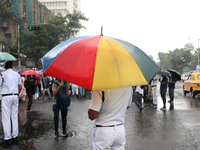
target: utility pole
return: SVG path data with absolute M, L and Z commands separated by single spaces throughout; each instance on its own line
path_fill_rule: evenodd
M 198 40 L 198 70 L 199 68 L 199 38 Z
M 18 68 L 19 70 L 21 65 L 20 64 L 20 36 L 19 38 L 20 32 L 20 27 L 23 26 L 18 24 Z

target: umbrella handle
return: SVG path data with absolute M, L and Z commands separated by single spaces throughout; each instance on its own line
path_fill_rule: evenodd
M 101 26 L 101 36 L 103 36 L 103 26 Z

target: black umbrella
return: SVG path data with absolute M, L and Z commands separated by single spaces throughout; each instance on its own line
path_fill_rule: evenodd
M 177 70 L 169 69 L 170 70 L 166 70 L 168 71 L 173 74 L 171 75 L 174 76 L 176 79 L 176 81 L 181 80 L 181 74 L 180 76 L 179 72 L 175 71 Z
M 170 71 L 169 73 L 167 70 L 162 69 L 156 74 L 161 74 L 159 75 L 164 76 L 171 77 Z

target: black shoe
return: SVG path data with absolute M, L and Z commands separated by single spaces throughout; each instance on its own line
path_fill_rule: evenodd
M 64 137 L 68 137 L 68 133 L 65 131 L 63 131 L 62 136 Z
M 157 104 L 152 103 L 153 108 L 154 107 L 157 107 Z
M 18 142 L 18 137 L 14 137 L 16 138 L 12 138 L 12 141 L 16 143 Z
M 173 104 L 173 101 L 169 100 L 168 102 L 171 104 Z
M 8 139 L 10 140 L 3 140 L 1 143 L 0 141 L 0 145 L 8 145 L 12 144 L 12 139 Z
M 139 110 L 140 113 L 143 109 L 143 108 L 142 106 Z
M 54 134 L 57 139 L 59 136 L 58 130 L 57 132 L 56 130 Z

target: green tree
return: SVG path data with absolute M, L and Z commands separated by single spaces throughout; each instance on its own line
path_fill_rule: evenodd
M 187 66 L 187 68 L 191 68 L 190 69 L 186 71 L 195 70 L 196 68 L 196 66 L 198 62 L 197 63 L 198 57 L 198 53 L 196 49 L 195 51 L 195 48 L 193 44 L 192 43 L 188 43 L 183 47 L 187 50 L 190 50 L 191 54 L 192 52 L 191 61 L 191 66 Z M 184 69 L 183 72 L 186 72 Z
M 15 11 L 14 8 L 14 7 L 10 1 L 8 0 L 0 0 L 0 11 L 1 21 L 2 23 L 6 22 L 8 25 L 9 20 L 13 20 L 16 21 L 16 19 L 14 15 L 13 15 Z M 4 45 L 4 47 L 5 47 L 3 51 L 9 52 L 10 51 L 14 52 L 17 51 L 17 41 L 15 42 L 13 42 L 9 39 L 11 38 L 2 37 L 4 38 L 0 38 L 0 44 Z
M 11 39 L 4 37 L 2 38 L 0 38 L 0 42 L 3 46 L 4 45 L 5 48 L 2 50 L 5 52 L 16 52 L 17 50 L 17 41 L 16 43 L 12 43 Z
M 168 69 L 172 67 L 171 62 L 169 58 L 169 54 L 167 53 L 159 52 L 158 55 L 158 57 L 160 61 L 158 64 L 160 68 L 168 70 L 166 69 Z
M 182 49 L 176 49 L 173 51 L 169 51 L 169 58 L 171 62 L 172 66 L 172 69 L 174 69 L 181 73 L 182 73 L 183 68 L 186 67 L 191 67 L 191 59 L 192 55 L 191 50 L 189 50 L 185 48 L 180 48 Z
M 52 14 L 51 19 L 48 19 L 48 24 L 40 25 L 42 28 L 42 30 L 30 31 L 25 31 L 25 30 L 21 32 L 20 37 L 21 52 L 26 55 L 29 59 L 30 58 L 36 62 L 36 68 L 37 66 L 40 58 L 50 50 L 57 45 L 63 41 L 67 40 L 67 39 L 75 37 L 76 35 L 80 30 L 80 29 L 85 28 L 80 22 L 82 20 L 87 21 L 88 19 L 79 11 L 74 11 L 72 14 L 68 12 L 66 16 L 62 16 L 60 13 L 56 15 Z

